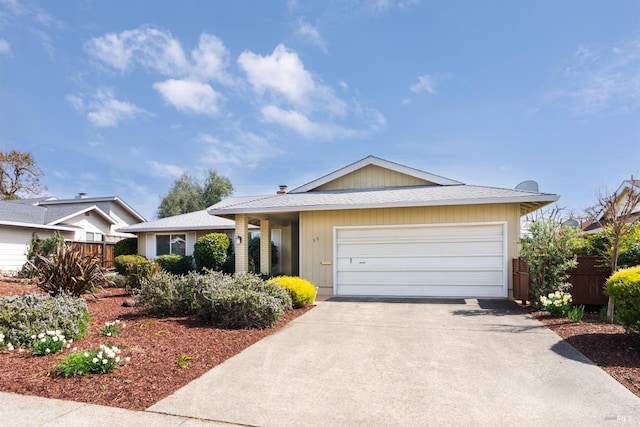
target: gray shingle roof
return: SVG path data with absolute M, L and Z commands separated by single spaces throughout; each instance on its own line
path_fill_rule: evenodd
M 545 204 L 558 200 L 559 196 L 553 194 L 468 185 L 459 185 L 406 187 L 362 190 L 324 191 L 238 198 L 233 198 L 226 199 L 209 208 L 208 212 L 213 215 L 244 213 L 273 212 L 287 212 L 323 210 L 423 206 L 499 203 L 518 203 L 539 202 Z
M 158 220 L 132 225 L 118 229 L 118 231 L 127 232 L 173 231 L 203 230 L 214 229 L 224 230 L 227 229 L 235 229 L 235 221 L 207 214 L 209 213 L 205 210 L 195 212 L 164 218 Z

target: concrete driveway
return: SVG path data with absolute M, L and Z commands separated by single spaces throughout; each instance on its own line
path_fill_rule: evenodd
M 537 321 L 519 311 L 514 304 L 502 301 L 446 300 L 381 302 L 374 300 L 331 300 L 322 303 L 277 333 L 259 342 L 153 406 L 148 411 L 247 425 L 273 426 L 410 425 L 568 426 L 640 425 L 640 400 Z

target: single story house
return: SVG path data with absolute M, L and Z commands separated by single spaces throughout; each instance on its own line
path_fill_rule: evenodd
M 26 261 L 26 253 L 33 239 L 41 239 L 49 237 L 57 230 L 67 241 L 96 242 L 106 242 L 111 243 L 134 235 L 117 231 L 121 227 L 145 221 L 144 217 L 138 213 L 120 198 L 116 196 L 87 198 L 83 193 L 72 199 L 59 199 L 51 197 L 0 201 L 0 272 L 14 273 L 20 270 Z
M 603 225 L 607 225 L 614 216 L 618 216 L 623 209 L 628 212 L 626 223 L 631 224 L 640 221 L 640 203 L 635 203 L 632 207 L 631 204 L 637 199 L 640 192 L 640 180 L 631 178 L 633 179 L 624 180 L 614 194 L 616 205 L 618 212 L 603 211 L 599 213 L 596 219 L 592 218 L 582 222 L 580 226 L 583 231 L 589 234 L 600 232 L 603 230 Z M 628 198 L 631 194 L 632 198 Z
M 168 217 L 121 228 L 119 231 L 136 234 L 138 238 L 138 254 L 142 255 L 149 259 L 153 259 L 166 254 L 193 255 L 194 244 L 198 238 L 211 233 L 223 233 L 228 235 L 233 245 L 234 239 L 235 221 L 215 216 L 209 215 L 205 209 L 200 211 Z M 271 235 L 275 245 L 279 248 L 280 244 L 280 235 L 279 230 L 273 229 Z M 249 231 L 256 234 L 258 227 L 250 226 Z
M 354 296 L 492 297 L 499 298 L 512 297 L 511 259 L 518 256 L 521 217 L 559 199 L 559 195 L 530 191 L 470 185 L 372 156 L 370 156 L 289 191 L 271 195 L 225 199 L 207 209 L 210 214 L 235 220 L 235 233 L 239 238 L 235 253 L 236 271 L 246 271 L 248 267 L 248 252 L 245 243 L 250 225 L 258 226 L 263 234 L 278 227 L 282 232 L 283 273 L 299 275 L 318 286 L 320 294 Z M 261 242 L 261 260 L 269 259 L 270 246 Z M 268 262 L 261 262 L 263 272 L 268 272 Z

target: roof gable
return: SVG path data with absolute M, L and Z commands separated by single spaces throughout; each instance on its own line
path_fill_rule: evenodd
M 461 185 L 461 182 L 456 181 L 372 156 L 369 156 L 359 161 L 335 171 L 290 191 L 290 193 L 303 193 L 315 191 L 342 190 L 357 190 L 398 187 L 429 186 Z

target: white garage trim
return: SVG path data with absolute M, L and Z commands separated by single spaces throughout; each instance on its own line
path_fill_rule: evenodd
M 422 224 L 365 226 L 335 226 L 333 230 L 333 295 L 406 296 L 484 298 L 490 297 L 503 298 L 508 296 L 507 222 L 477 222 L 471 223 Z

